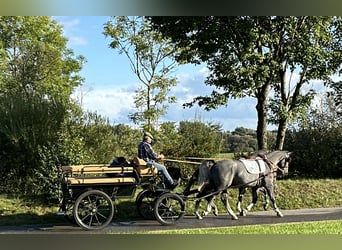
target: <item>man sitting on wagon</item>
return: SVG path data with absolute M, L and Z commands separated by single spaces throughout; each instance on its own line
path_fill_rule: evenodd
M 138 157 L 142 159 L 148 164 L 150 164 L 156 168 L 163 174 L 165 182 L 166 187 L 172 189 L 173 189 L 178 185 L 177 181 L 173 180 L 165 166 L 164 166 L 156 161 L 164 159 L 164 155 L 155 153 L 151 145 L 153 138 L 153 137 L 150 133 L 146 132 L 145 132 L 143 136 L 143 140 L 142 141 L 138 146 Z

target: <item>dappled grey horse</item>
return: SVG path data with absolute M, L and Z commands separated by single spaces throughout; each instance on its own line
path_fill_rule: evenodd
M 198 183 L 199 175 L 199 168 L 197 168 L 187 183 L 183 192 L 184 195 L 188 196 L 188 195 L 197 193 L 198 194 L 196 198 L 195 209 L 194 213 L 198 219 L 203 219 L 203 216 L 207 216 L 213 208 L 213 213 L 216 217 L 218 214 L 218 209 L 214 202 L 215 197 L 211 197 L 210 195 L 213 191 L 213 187 L 208 186 L 203 190 L 199 193 L 198 189 L 190 189 L 196 183 Z M 246 210 L 242 210 L 241 207 L 243 197 L 246 192 L 247 187 L 240 187 L 239 190 L 238 201 L 236 205 L 237 210 L 239 211 L 240 215 L 245 215 L 247 214 Z M 242 159 L 252 159 L 254 160 L 259 159 L 263 159 L 269 151 L 260 150 L 248 155 L 243 157 Z M 264 209 L 266 210 L 268 206 L 269 200 L 266 192 L 264 188 L 260 187 L 256 192 L 262 192 L 264 195 Z M 199 210 L 200 203 L 202 199 L 206 199 L 208 203 L 206 209 L 200 215 Z M 202 162 L 202 164 L 206 164 L 207 168 L 209 168 L 215 164 L 215 160 L 207 160 Z
M 276 191 L 277 186 L 276 181 L 278 178 L 282 178 L 287 175 L 290 162 L 293 157 L 289 157 L 291 158 L 285 158 L 279 161 L 276 167 L 277 171 L 275 172 L 274 173 L 274 181 L 273 179 L 274 185 L 274 191 Z M 244 209 L 241 208 L 242 200 L 245 193 L 246 193 L 247 187 L 240 187 L 239 190 L 238 201 L 236 205 L 237 210 L 241 216 L 246 216 L 247 212 L 249 212 L 257 202 L 257 196 L 252 197 L 252 202 Z M 264 197 L 264 204 L 263 206 L 264 210 L 267 210 L 269 204 L 269 200 L 266 189 L 264 187 L 260 187 L 256 192 L 263 193 Z M 265 160 L 267 163 L 267 154 L 270 153 L 260 151 L 253 154 L 248 157 L 248 159 L 255 159 L 262 158 L 266 157 Z
M 212 190 L 211 196 L 213 200 L 215 195 L 221 194 L 221 199 L 229 215 L 231 215 L 232 219 L 239 219 L 234 213 L 229 204 L 227 192 L 228 188 L 235 188 L 252 187 L 253 202 L 246 208 L 249 210 L 253 207 L 257 199 L 257 190 L 261 187 L 265 188 L 266 192 L 272 203 L 274 210 L 279 217 L 283 216 L 277 206 L 274 193 L 274 177 L 277 171 L 281 171 L 283 174 L 287 174 L 289 163 L 291 159 L 291 153 L 287 151 L 274 151 L 267 154 L 264 160 L 267 162 L 262 170 L 258 173 L 248 171 L 243 162 L 239 160 L 222 160 L 217 162 L 213 165 L 209 166 L 207 161 L 203 161 L 199 168 L 199 183 L 198 190 L 200 194 L 209 190 Z M 278 163 L 284 160 L 285 158 L 285 163 L 278 166 Z M 209 201 L 207 206 L 211 206 L 211 202 Z M 210 197 L 204 195 L 205 198 Z

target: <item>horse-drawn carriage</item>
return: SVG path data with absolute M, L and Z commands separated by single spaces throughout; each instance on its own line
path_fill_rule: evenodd
M 147 165 L 139 159 L 135 158 L 129 164 L 105 165 L 85 165 L 61 166 L 62 176 L 62 190 L 63 196 L 60 209 L 69 221 L 77 224 L 84 229 L 101 229 L 105 227 L 112 221 L 115 211 L 115 200 L 121 198 L 134 197 L 139 186 L 143 190 L 136 196 L 136 205 L 139 214 L 145 218 L 156 218 L 163 225 L 168 225 L 173 224 L 183 216 L 185 212 L 185 204 L 183 199 L 177 194 L 166 188 L 163 183 L 162 176 L 153 166 Z
M 62 184 L 63 198 L 61 204 L 61 209 L 69 221 L 76 223 L 84 229 L 101 229 L 107 226 L 113 219 L 115 210 L 114 200 L 125 197 L 134 197 L 137 189 L 143 189 L 137 195 L 135 201 L 139 215 L 147 219 L 156 219 L 161 225 L 170 225 L 175 224 L 186 214 L 186 201 L 196 201 L 195 208 L 195 213 L 198 217 L 199 202 L 203 199 L 208 200 L 207 213 L 214 205 L 212 198 L 219 194 L 223 195 L 221 198 L 227 211 L 234 219 L 238 219 L 230 208 L 227 198 L 227 188 L 238 188 L 241 193 L 247 187 L 252 188 L 253 200 L 245 211 L 249 211 L 254 205 L 257 198 L 256 193 L 258 188 L 263 187 L 273 203 L 273 207 L 278 216 L 282 216 L 276 204 L 274 194 L 274 176 L 277 171 L 287 170 L 291 157 L 288 151 L 277 151 L 269 153 L 263 160 L 266 166 L 262 173 L 249 173 L 240 160 L 224 160 L 208 164 L 208 161 L 203 161 L 186 186 L 185 190 L 181 193 L 175 193 L 169 189 L 165 188 L 162 175 L 152 166 L 137 158 L 133 159 L 130 163 L 125 161 L 112 166 L 106 165 L 85 165 L 65 166 L 61 167 L 62 173 Z M 195 179 L 200 182 L 198 189 L 190 190 L 192 184 Z M 204 171 L 208 175 L 204 178 L 198 175 Z M 208 180 L 207 187 L 202 185 Z M 261 164 L 256 159 L 254 164 Z M 189 197 L 194 194 L 196 198 Z

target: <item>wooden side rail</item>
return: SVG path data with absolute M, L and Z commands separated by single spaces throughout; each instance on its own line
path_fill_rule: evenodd
M 86 184 L 124 184 L 132 184 L 136 183 L 136 179 L 132 177 L 117 177 L 111 178 L 107 177 L 91 178 L 78 178 L 70 177 L 72 178 L 67 178 L 67 183 L 71 185 Z
M 61 168 L 62 172 L 71 174 L 69 175 L 74 177 L 78 175 L 96 175 L 117 174 L 129 174 L 134 173 L 134 168 L 141 177 L 157 175 L 159 170 L 154 167 L 143 162 L 138 162 L 141 164 L 134 164 L 137 162 L 133 162 L 133 166 L 110 166 L 103 164 L 95 164 L 79 165 L 61 166 Z
M 133 171 L 133 167 L 129 166 L 122 167 L 120 166 L 109 167 L 108 165 L 72 165 L 70 166 L 62 166 L 61 168 L 63 172 L 69 172 L 73 174 L 98 174 L 115 173 L 119 173 L 117 174 L 124 173 L 132 173 Z

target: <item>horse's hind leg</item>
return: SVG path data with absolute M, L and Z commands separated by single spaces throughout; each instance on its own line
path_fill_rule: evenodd
M 264 196 L 264 204 L 263 206 L 264 210 L 267 210 L 269 203 L 269 199 L 267 193 L 267 192 L 264 187 L 263 187 L 258 190 L 258 191 L 262 192 Z
M 215 197 L 213 197 L 213 199 L 211 201 L 211 205 L 214 209 L 213 214 L 216 216 L 218 216 L 218 209 L 215 203 L 214 204 Z
M 194 213 L 198 220 L 199 219 L 203 219 L 204 218 L 200 215 L 199 211 L 200 201 L 201 201 L 200 199 L 196 199 Z
M 205 216 L 206 216 L 210 213 L 212 209 L 214 209 L 213 213 L 216 217 L 218 214 L 218 209 L 215 203 L 214 204 L 215 196 L 211 196 L 206 199 L 207 201 L 207 207 L 205 211 L 203 211 L 202 215 Z
M 257 191 L 257 187 L 252 187 L 252 201 L 246 208 L 243 213 L 244 216 L 246 216 L 248 212 L 250 212 L 252 208 L 253 208 L 256 203 L 258 198 Z
M 202 215 L 203 217 L 208 215 L 211 211 L 212 210 L 212 206 L 213 202 L 212 204 L 213 197 L 208 197 L 207 199 L 206 197 L 207 203 L 206 209 L 202 212 Z
M 225 192 L 221 193 L 221 200 L 223 203 L 225 207 L 228 214 L 231 215 L 231 216 L 233 220 L 237 220 L 238 218 L 231 208 L 229 204 L 228 198 L 228 194 L 227 191 L 223 191 Z

